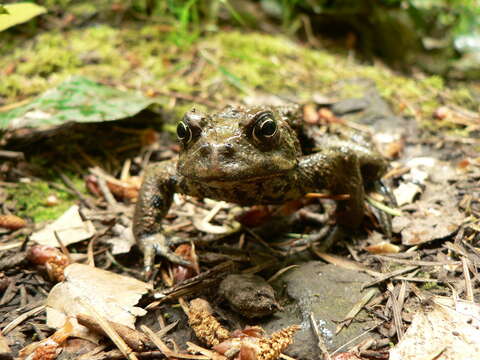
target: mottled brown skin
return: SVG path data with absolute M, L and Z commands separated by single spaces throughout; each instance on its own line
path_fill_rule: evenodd
M 269 316 L 281 308 L 275 298 L 275 291 L 269 283 L 259 276 L 251 274 L 231 274 L 221 281 L 218 289 L 218 293 L 222 298 L 226 300 L 232 309 L 244 316 L 250 318 Z
M 169 210 L 174 193 L 179 193 L 233 202 L 242 205 L 265 204 L 278 204 L 301 197 L 307 193 L 328 189 L 332 194 L 348 194 L 350 199 L 340 201 L 337 207 L 337 223 L 343 228 L 356 229 L 362 221 L 364 212 L 364 188 L 380 178 L 386 168 L 386 162 L 373 148 L 369 140 L 359 133 L 332 135 L 319 139 L 309 139 L 302 126 L 302 116 L 300 107 L 294 106 L 275 107 L 261 106 L 257 107 L 229 107 L 217 113 L 206 114 L 193 110 L 187 113 L 177 129 L 182 147 L 178 158 L 151 165 L 146 172 L 135 211 L 133 223 L 134 234 L 145 256 L 145 266 L 147 270 L 153 265 L 155 254 L 159 254 L 176 263 L 187 265 L 189 264 L 170 250 L 170 246 L 180 243 L 181 239 L 164 236 L 160 222 Z M 299 139 L 312 143 L 320 150 L 309 155 L 303 150 Z

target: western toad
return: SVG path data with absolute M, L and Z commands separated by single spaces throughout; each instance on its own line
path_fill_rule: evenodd
M 340 134 L 328 135 L 316 140 L 309 138 L 303 126 L 302 112 L 300 106 L 259 106 L 255 107 L 229 107 L 216 113 L 208 114 L 193 110 L 187 112 L 177 128 L 177 135 L 182 147 L 179 157 L 151 165 L 146 171 L 135 211 L 133 222 L 134 234 L 145 256 L 145 266 L 147 271 L 151 268 L 156 253 L 175 263 L 189 265 L 186 261 L 173 253 L 169 247 L 182 241 L 174 238 L 166 238 L 162 231 L 161 221 L 169 210 L 174 193 L 186 194 L 201 198 L 205 197 L 237 203 L 242 205 L 265 204 L 278 204 L 301 197 L 307 193 L 327 189 L 333 194 L 348 194 L 349 198 L 338 202 L 337 211 L 337 224 L 344 228 L 356 229 L 362 221 L 364 212 L 364 189 L 381 178 L 388 164 L 373 147 L 366 136 L 353 132 L 347 136 Z M 301 146 L 310 141 L 319 151 L 308 154 Z

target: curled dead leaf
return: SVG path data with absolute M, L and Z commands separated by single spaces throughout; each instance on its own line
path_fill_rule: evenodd
M 391 243 L 386 241 L 381 241 L 383 242 L 365 247 L 365 251 L 366 250 L 371 253 L 376 254 L 390 254 L 399 253 L 400 251 L 400 247 Z
M 69 258 L 58 249 L 54 247 L 43 245 L 32 245 L 27 251 L 27 259 L 34 264 L 44 266 L 50 279 L 53 281 L 58 282 L 65 280 L 64 274 L 64 270 L 70 263 Z
M 181 244 L 175 249 L 175 253 L 191 263 L 194 267 L 188 267 L 176 264 L 172 265 L 173 274 L 174 282 L 177 283 L 198 275 L 200 271 L 197 257 L 193 246 L 189 244 Z
M 320 117 L 316 109 L 316 108 L 315 104 L 306 104 L 303 108 L 303 117 L 304 121 L 308 124 L 318 124 L 320 119 Z
M 54 333 L 49 337 L 41 341 L 32 343 L 28 345 L 24 348 L 20 350 L 19 355 L 19 359 L 34 360 L 52 360 L 56 359 L 58 355 L 61 350 L 62 345 L 68 337 L 72 336 L 73 331 L 73 327 L 71 323 L 67 320 L 61 328 Z
M 15 215 L 11 214 L 8 214 L 4 215 L 0 215 L 0 228 L 3 228 L 11 230 L 16 230 L 25 227 L 27 223 L 26 222 L 25 220 Z

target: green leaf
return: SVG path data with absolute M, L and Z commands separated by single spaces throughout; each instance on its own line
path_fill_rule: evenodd
M 86 78 L 77 76 L 73 77 L 56 87 L 47 91 L 28 104 L 6 112 L 0 113 L 0 130 L 12 130 L 22 128 L 46 128 L 72 122 L 78 122 L 82 123 L 112 121 L 122 119 L 133 116 L 146 108 L 155 101 L 133 91 L 123 91 L 96 83 Z
M 0 31 L 2 31 L 18 24 L 26 22 L 35 17 L 39 15 L 47 12 L 46 8 L 32 3 L 25 2 L 25 3 L 8 4 L 0 6 Z M 6 10 L 3 13 L 2 10 Z

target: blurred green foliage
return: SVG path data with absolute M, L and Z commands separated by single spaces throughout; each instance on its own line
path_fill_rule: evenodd
M 110 26 L 119 26 L 128 22 L 139 25 L 143 23 L 156 24 L 161 27 L 167 41 L 179 47 L 189 46 L 201 37 L 210 33 L 238 28 L 244 31 L 282 32 L 288 36 L 310 42 L 314 36 L 334 39 L 338 47 L 349 51 L 353 49 L 365 59 L 370 60 L 379 57 L 397 69 L 408 71 L 414 68 L 430 73 L 457 79 L 480 77 L 480 0 L 246 0 L 99 0 L 95 1 L 75 0 L 38 0 L 37 3 L 49 9 L 49 15 L 57 15 L 63 29 L 83 26 L 87 24 L 106 24 Z M 8 51 L 9 42 L 5 41 L 4 51 Z M 51 29 L 53 25 L 43 23 L 44 27 Z M 475 51 L 475 56 L 464 56 Z M 65 21 L 73 14 L 73 20 Z M 354 39 L 348 45 L 349 36 Z

